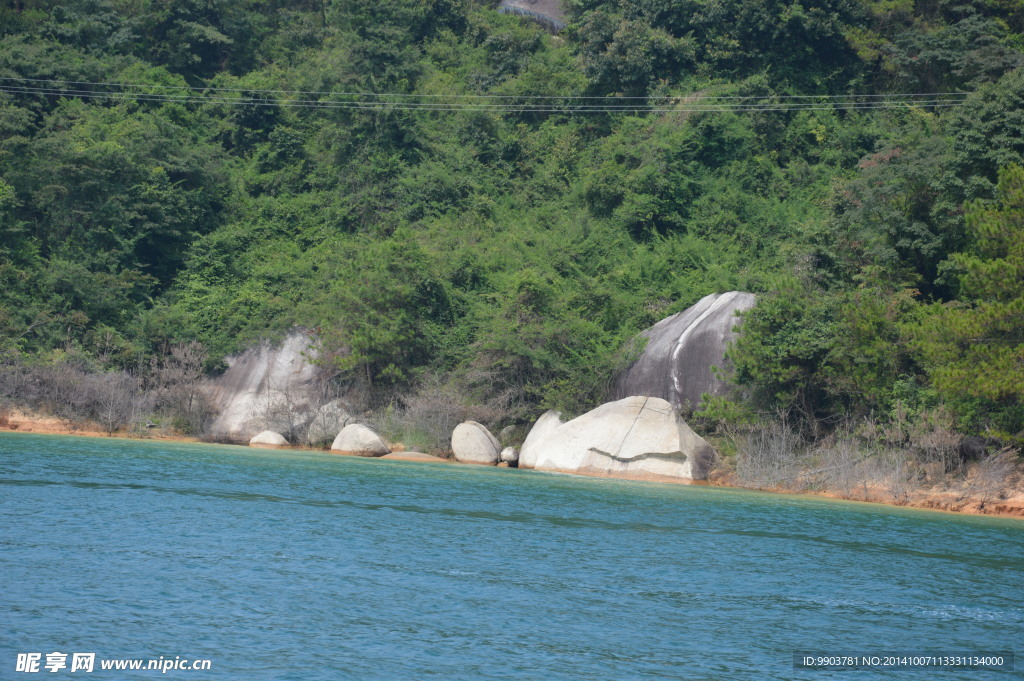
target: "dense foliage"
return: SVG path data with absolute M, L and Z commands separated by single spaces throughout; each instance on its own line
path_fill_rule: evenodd
M 884 414 L 947 405 L 965 431 L 1021 437 L 1021 170 L 999 170 L 1024 162 L 1024 4 L 1019 0 L 809 0 L 803 4 L 758 0 L 569 0 L 569 30 L 556 37 L 481 0 L 10 0 L 0 10 L 0 352 L 44 363 L 77 352 L 113 368 L 143 366 L 173 344 L 199 340 L 210 350 L 209 368 L 223 355 L 298 324 L 316 332 L 341 378 L 385 395 L 410 393 L 426 382 L 454 382 L 477 401 L 504 395 L 530 413 L 538 406 L 591 407 L 624 360 L 623 348 L 637 331 L 715 291 L 745 289 L 762 295 L 734 357 L 739 402 L 752 409 L 795 410 L 810 423 L 841 414 Z M 780 103 L 737 110 L 567 113 L 524 106 L 536 97 L 662 97 L 697 95 Z M 828 102 L 799 109 L 782 106 L 797 96 L 972 92 L 959 106 L 904 105 L 853 110 Z M 435 110 L 409 110 L 400 98 L 337 97 L 328 93 L 382 93 L 433 98 Z M 466 110 L 462 95 L 487 95 L 523 108 Z M 116 98 L 87 83 L 130 83 Z M 82 97 L 58 96 L 45 88 L 77 88 Z M 365 108 L 322 105 L 338 101 L 379 103 Z

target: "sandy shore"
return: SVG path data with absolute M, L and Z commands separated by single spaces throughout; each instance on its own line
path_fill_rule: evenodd
M 771 493 L 804 494 L 843 500 L 963 514 L 1024 518 L 1024 490 L 1016 490 L 1000 499 L 981 500 L 968 496 L 961 498 L 956 492 L 943 490 L 916 490 L 905 498 L 895 499 L 885 490 L 874 488 L 858 489 L 856 493 L 845 495 L 830 491 L 798 491 L 783 489 L 767 489 L 757 490 Z M 15 410 L 0 417 L 0 432 L 15 432 L 92 437 L 108 437 L 106 432 L 98 428 L 96 424 L 74 422 L 59 418 L 29 414 Z M 114 437 L 166 441 L 201 442 L 196 438 L 150 429 L 143 433 L 115 432 Z M 417 452 L 398 451 L 379 458 L 383 460 L 458 464 L 456 461 Z M 751 489 L 737 484 L 731 473 L 713 472 L 708 481 L 697 481 L 692 484 L 730 489 Z M 289 446 L 280 449 L 310 450 L 312 448 Z
M 983 500 L 969 496 L 962 497 L 957 491 L 938 489 L 921 489 L 910 492 L 905 498 L 894 499 L 891 493 L 884 489 L 876 487 L 859 488 L 850 494 L 842 494 L 835 491 L 776 489 L 758 489 L 757 491 L 784 494 L 809 495 L 832 499 L 890 506 L 900 506 L 925 510 L 974 515 L 983 515 L 1018 518 L 1024 518 L 1024 492 L 1018 489 L 1009 491 L 1004 498 Z M 710 479 L 696 484 L 732 489 L 754 489 L 737 484 L 731 474 L 713 473 Z
M 55 417 L 30 414 L 17 410 L 11 410 L 0 417 L 0 432 L 20 432 L 40 434 L 67 435 L 90 437 L 115 437 L 119 438 L 165 440 L 188 442 L 200 442 L 198 438 L 168 432 L 158 429 L 149 429 L 141 434 L 121 430 L 109 435 L 95 423 L 74 421 Z

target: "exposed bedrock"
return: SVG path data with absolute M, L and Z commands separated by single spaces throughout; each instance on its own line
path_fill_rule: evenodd
M 688 411 L 697 408 L 703 393 L 718 395 L 724 392 L 726 384 L 713 373 L 712 367 L 722 367 L 725 363 L 725 351 L 728 344 L 738 333 L 734 330 L 740 321 L 736 313 L 751 309 L 757 300 L 753 294 L 735 291 L 726 293 L 708 295 L 686 310 L 662 320 L 641 334 L 648 342 L 640 357 L 617 378 L 614 395 L 617 399 L 638 394 L 661 398 L 676 406 Z
M 292 331 L 278 347 L 266 342 L 227 358 L 229 367 L 225 373 L 208 381 L 207 394 L 217 415 L 208 430 L 215 438 L 246 443 L 255 435 L 265 430 L 272 430 L 301 440 L 307 431 L 299 429 L 311 420 L 319 407 L 314 396 L 318 368 L 309 362 L 309 356 L 313 351 L 309 336 L 301 331 Z
M 498 11 L 502 13 L 515 14 L 528 17 L 542 24 L 547 28 L 556 32 L 565 29 L 566 12 L 562 0 L 502 0 L 498 7 Z
M 562 423 L 558 412 L 550 411 L 541 416 L 530 432 L 519 453 L 518 467 L 645 480 L 684 481 L 706 478 L 713 458 L 713 451 L 709 444 L 690 429 L 673 406 L 661 398 L 631 396 L 599 407 L 575 419 Z

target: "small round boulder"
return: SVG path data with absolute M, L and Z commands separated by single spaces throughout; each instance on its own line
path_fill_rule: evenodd
M 508 467 L 516 467 L 518 463 L 519 455 L 517 450 L 513 447 L 505 447 L 500 454 L 500 460 L 510 466 Z
M 277 448 L 289 445 L 287 441 L 281 434 L 270 430 L 261 432 L 249 440 L 249 446 L 255 447 L 272 448 Z
M 380 436 L 369 428 L 360 424 L 350 424 L 341 430 L 335 439 L 331 447 L 331 451 L 368 457 L 378 457 L 390 453 L 390 449 Z

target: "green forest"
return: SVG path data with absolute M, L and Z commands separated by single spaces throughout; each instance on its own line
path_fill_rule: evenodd
M 549 407 L 579 413 L 602 402 L 612 377 L 630 361 L 635 334 L 711 293 L 743 289 L 760 297 L 732 351 L 732 397 L 712 400 L 695 420 L 718 425 L 780 416 L 812 435 L 867 416 L 879 423 L 946 419 L 956 432 L 1020 444 L 1024 429 L 1024 0 L 566 0 L 567 28 L 558 33 L 482 0 L 4 0 L 0 8 L 0 362 L 7 366 L 75 366 L 146 376 L 186 343 L 201 348 L 203 371 L 218 371 L 226 355 L 299 326 L 312 332 L 338 381 L 361 386 L 376 404 L 430 389 L 480 404 L 501 403 L 523 423 Z

